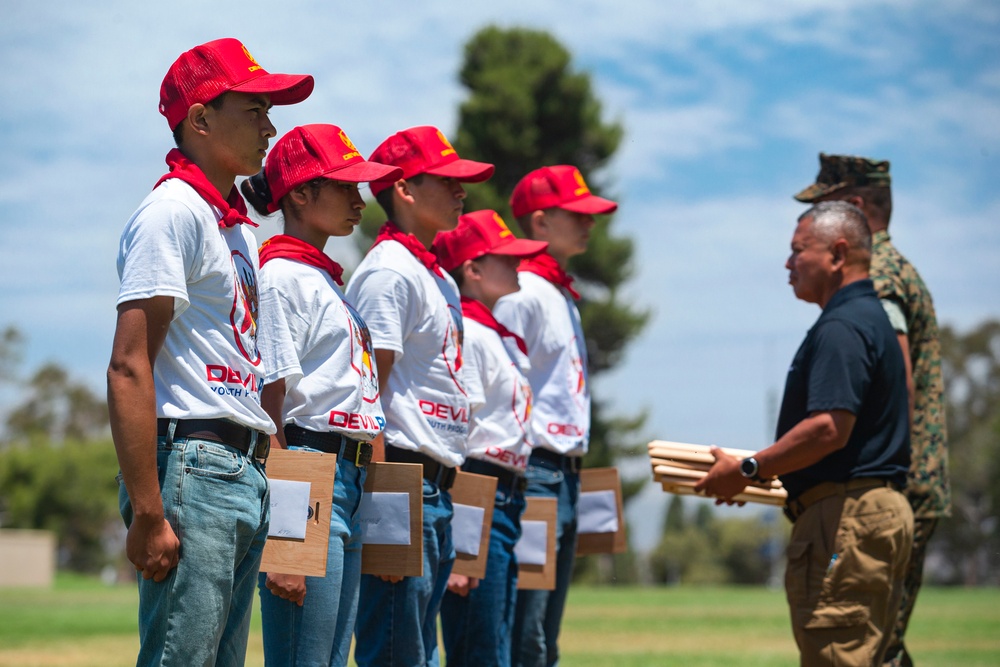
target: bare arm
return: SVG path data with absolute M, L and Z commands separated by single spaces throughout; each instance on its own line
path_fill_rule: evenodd
M 388 379 L 394 363 L 395 354 L 392 350 L 376 349 L 374 351 L 380 395 L 384 396 L 388 383 Z M 371 441 L 373 449 L 372 461 L 381 462 L 385 460 L 384 436 L 380 434 Z
M 856 418 L 851 412 L 841 410 L 815 412 L 798 423 L 771 446 L 762 450 L 755 455 L 759 466 L 758 474 L 763 477 L 771 477 L 806 468 L 845 446 L 853 429 Z M 728 499 L 745 489 L 748 480 L 739 472 L 739 459 L 714 448 L 716 462 L 705 477 L 695 485 L 695 490 L 721 498 Z
M 277 427 L 276 433 L 270 436 L 271 446 L 282 449 L 287 449 L 283 428 L 283 408 L 286 390 L 285 379 L 281 378 L 264 386 L 261 391 L 261 405 Z
M 133 510 L 133 519 L 129 527 L 126 543 L 126 556 L 146 578 L 161 582 L 177 563 L 179 556 L 179 540 L 164 516 L 157 471 L 157 432 L 153 368 L 156 357 L 164 342 L 173 312 L 173 298 L 163 296 L 124 303 L 120 306 L 108 374 L 108 400 L 112 434 L 123 478 Z

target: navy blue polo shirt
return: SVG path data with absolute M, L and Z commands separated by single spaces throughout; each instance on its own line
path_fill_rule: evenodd
M 886 478 L 904 487 L 910 462 L 908 400 L 904 362 L 897 337 L 876 295 L 871 279 L 850 283 L 834 294 L 798 349 L 788 373 L 777 429 L 777 439 L 815 411 L 845 410 L 856 416 L 856 422 L 846 446 L 808 467 L 779 477 L 792 499 L 821 482 L 840 482 L 863 477 Z

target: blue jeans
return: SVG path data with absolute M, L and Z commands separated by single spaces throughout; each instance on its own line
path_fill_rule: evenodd
M 486 575 L 466 597 L 446 591 L 441 607 L 442 631 L 448 667 L 509 667 L 511 658 L 511 641 L 517 592 L 518 567 L 514 555 L 514 547 L 521 535 L 520 519 L 525 506 L 524 494 L 505 485 L 498 485 L 491 526 Z
M 335 667 L 347 665 L 351 641 L 356 618 L 361 567 L 361 531 L 357 516 L 367 472 L 348 460 L 338 459 L 330 521 L 330 536 L 325 577 L 306 577 L 306 593 L 303 606 L 278 597 L 265 587 L 266 573 L 260 573 L 259 579 L 265 664 L 269 667 L 284 666 Z M 317 450 L 293 446 L 288 449 Z
M 455 556 L 451 535 L 452 504 L 450 494 L 429 481 L 423 480 L 423 572 L 421 577 L 408 577 L 393 585 L 373 575 L 362 575 L 356 632 L 355 660 L 360 667 L 410 667 L 437 666 L 439 662 L 437 632 L 437 617 Z
M 260 465 L 235 449 L 210 441 L 192 438 L 172 441 L 163 436 L 158 440 L 157 465 L 165 516 L 180 541 L 180 556 L 177 567 L 160 583 L 137 576 L 139 591 L 139 624 L 140 646 L 137 665 L 174 665 L 178 667 L 241 666 L 245 661 L 254 587 L 268 530 L 269 502 L 267 479 Z M 134 515 L 126 489 L 119 476 L 119 505 L 126 526 L 130 525 Z
M 564 472 L 551 462 L 533 457 L 526 471 L 527 486 L 526 495 L 557 498 L 556 546 L 557 550 L 556 586 L 554 590 L 523 590 L 518 592 L 512 646 L 512 664 L 516 667 L 553 667 L 558 664 L 559 655 L 557 642 L 575 557 L 577 534 L 577 508 L 579 493 L 579 473 Z

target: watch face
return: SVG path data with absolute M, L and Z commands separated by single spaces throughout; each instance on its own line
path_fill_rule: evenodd
M 740 469 L 742 474 L 746 477 L 751 478 L 756 475 L 758 466 L 756 460 L 752 458 L 746 458 L 741 461 Z

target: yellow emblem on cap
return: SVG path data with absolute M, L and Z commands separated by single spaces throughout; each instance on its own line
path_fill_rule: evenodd
M 578 186 L 576 190 L 574 191 L 574 195 L 581 196 L 590 194 L 590 191 L 584 180 L 582 175 L 578 169 L 574 169 L 573 177 L 576 181 Z
M 456 152 L 448 140 L 443 134 L 439 129 L 436 134 L 442 143 L 446 148 L 440 152 L 441 157 L 449 155 L 457 153 Z
M 339 134 L 339 137 L 344 145 L 350 149 L 350 151 L 342 155 L 342 160 L 347 161 L 355 157 L 360 157 L 360 154 L 352 142 L 342 129 Z
M 504 221 L 497 212 L 493 212 L 493 219 L 499 230 L 499 234 L 500 238 L 505 238 L 509 237 L 514 236 Z
M 243 52 L 247 58 L 252 64 L 248 69 L 249 72 L 253 72 L 262 69 L 255 59 L 248 50 L 245 45 L 241 45 Z

